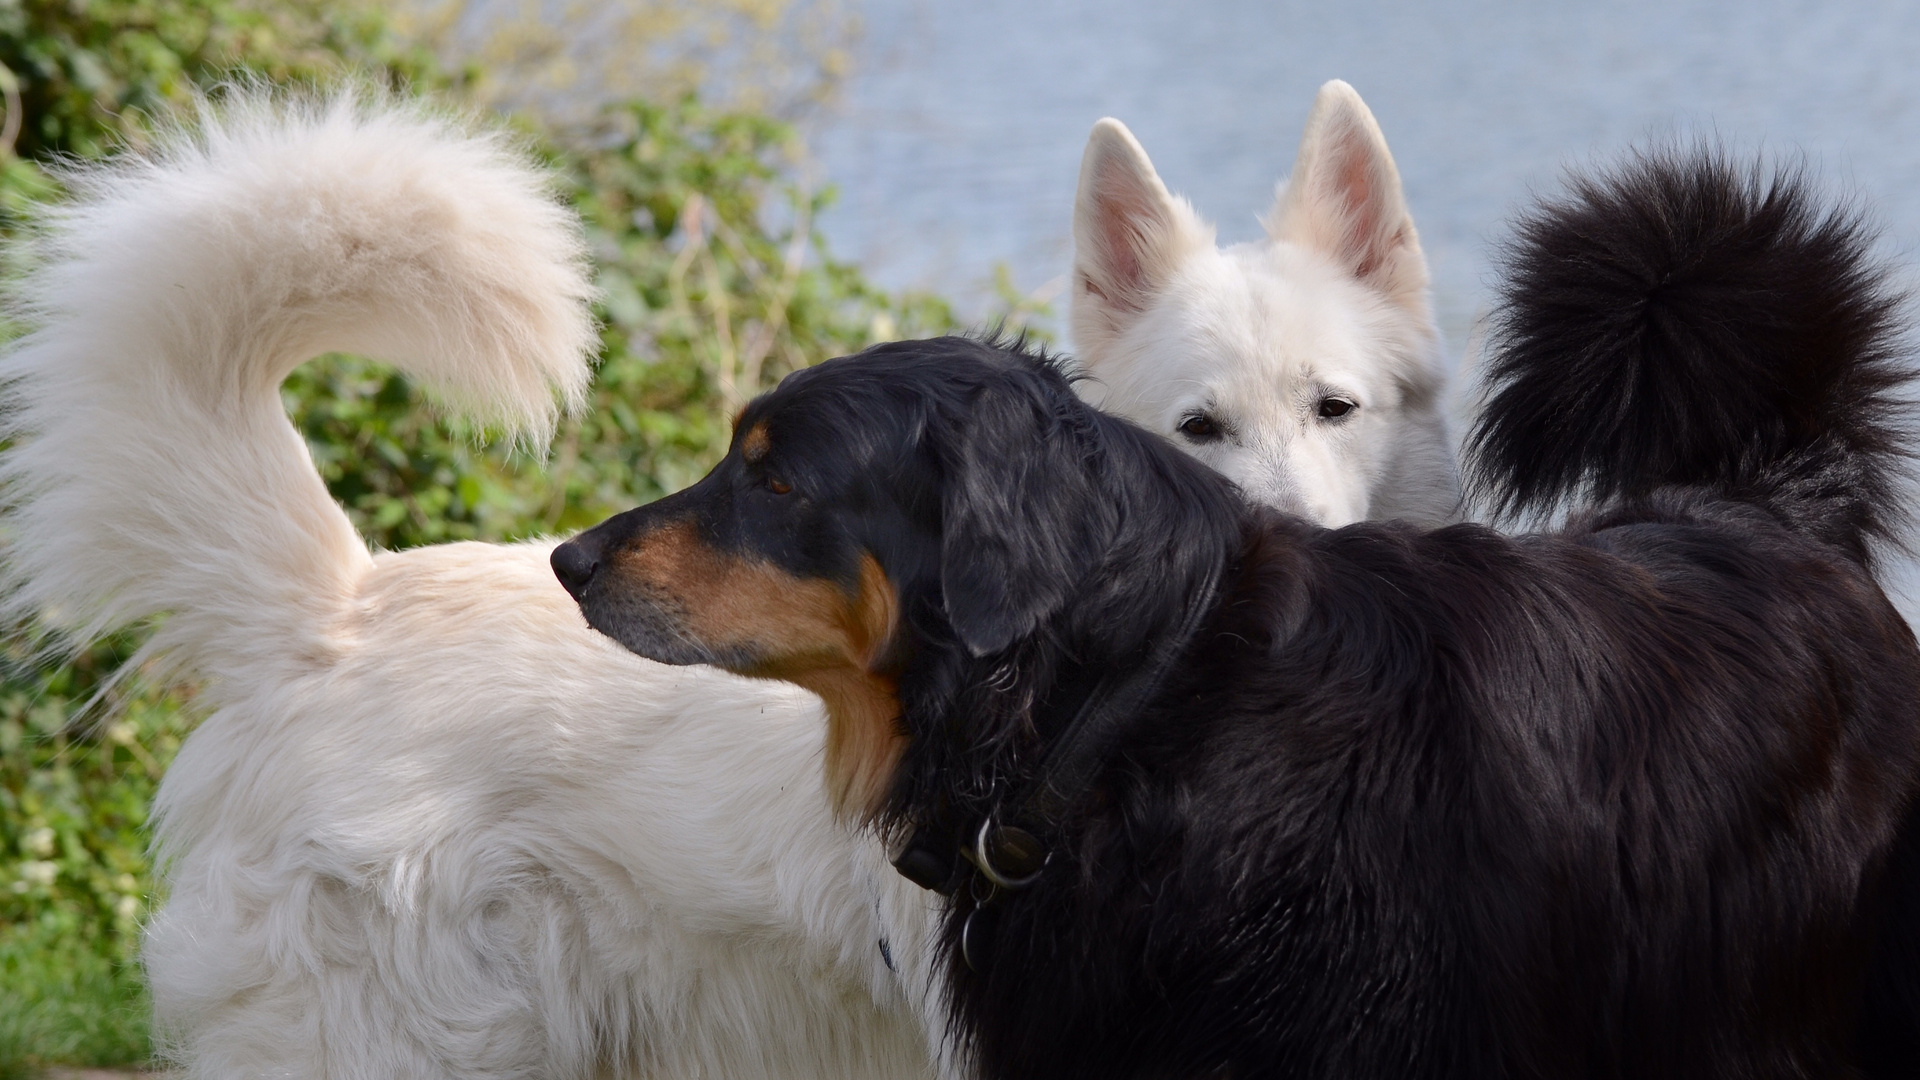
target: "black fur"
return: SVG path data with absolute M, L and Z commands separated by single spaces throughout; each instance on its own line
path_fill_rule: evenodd
M 1898 467 L 1887 301 L 1880 280 L 1824 246 L 1823 278 L 1766 273 L 1787 246 L 1808 255 L 1807 229 L 1740 230 L 1728 207 L 1764 204 L 1784 221 L 1822 221 L 1795 186 L 1759 199 L 1719 162 L 1661 157 L 1584 188 L 1583 202 L 1534 226 L 1545 244 L 1511 265 L 1585 305 L 1509 306 L 1480 472 L 1516 508 L 1583 493 L 1606 503 L 1554 534 L 1512 539 L 1470 524 L 1424 534 L 1394 523 L 1326 530 L 1244 505 L 1226 482 L 1149 434 L 1087 408 L 1045 360 L 960 339 L 895 344 L 796 374 L 742 416 L 773 431 L 769 464 L 749 467 L 737 449 L 700 485 L 582 535 L 595 563 L 664 523 L 694 521 L 714 547 L 844 583 L 862 552 L 876 557 L 902 601 L 905 622 L 878 673 L 897 682 L 908 745 L 880 823 L 888 830 L 979 821 L 1022 785 L 1059 731 L 1059 696 L 1137 661 L 1145 644 L 1171 632 L 1203 581 L 1222 573 L 1220 597 L 1168 682 L 1131 725 L 1092 794 L 1053 824 L 1054 857 L 1033 887 L 993 898 L 998 932 L 984 971 L 947 963 L 955 1027 L 988 1078 L 1752 1078 L 1900 1076 L 1913 971 L 1883 959 L 1911 912 L 1912 863 L 1889 863 L 1920 785 L 1920 649 L 1866 566 L 1867 538 L 1891 527 L 1882 504 Z M 1562 231 L 1588 204 L 1667 225 L 1609 231 L 1625 265 L 1697 267 L 1642 320 L 1607 310 L 1653 303 L 1618 289 L 1614 271 L 1561 269 Z M 648 621 L 629 622 L 617 586 L 571 580 L 593 624 L 648 652 Z M 985 884 L 963 869 L 946 929 L 947 956 Z M 791 482 L 792 502 L 769 502 L 754 485 L 763 466 Z M 1640 326 L 1624 347 L 1598 348 L 1581 336 Z M 1764 305 L 1773 337 L 1737 330 Z
M 1804 169 L 1742 168 L 1714 150 L 1640 152 L 1604 177 L 1573 177 L 1568 195 L 1522 216 L 1502 258 L 1504 272 L 1486 368 L 1487 401 L 1467 444 L 1476 491 L 1502 511 L 1544 508 L 1574 497 L 1592 501 L 1643 498 L 1662 486 L 1705 485 L 1806 501 L 1795 520 L 1864 559 L 1866 541 L 1895 537 L 1905 523 L 1899 477 L 1912 440 L 1897 391 L 1909 374 L 1891 270 L 1870 255 L 1875 235 L 1858 211 L 1822 206 Z

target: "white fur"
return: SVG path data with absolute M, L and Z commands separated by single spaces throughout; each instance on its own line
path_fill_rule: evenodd
M 152 157 L 77 176 L 78 198 L 50 219 L 16 302 L 34 328 L 0 363 L 5 382 L 8 612 L 52 618 L 81 637 L 165 612 L 152 651 L 204 678 L 211 714 L 187 741 L 161 787 L 156 826 L 170 894 L 149 928 L 145 955 L 160 1027 L 190 1077 L 818 1077 L 914 1077 L 931 1071 L 922 1020 L 876 944 L 914 958 L 930 901 L 828 814 L 821 769 L 824 717 L 815 699 L 779 684 L 647 663 L 589 629 L 546 565 L 549 545 L 455 544 L 371 557 L 325 489 L 280 404 L 278 383 L 299 361 L 333 348 L 387 357 L 465 406 L 538 435 L 552 423 L 554 391 L 579 398 L 594 337 L 578 227 L 533 170 L 501 145 L 418 113 L 341 102 L 299 111 L 243 102 Z
M 161 808 L 172 895 L 149 931 L 146 956 L 161 1021 L 180 1037 L 179 1056 L 197 1076 L 464 1077 L 588 1076 L 877 1078 L 927 1076 L 930 1056 L 908 991 L 885 966 L 876 942 L 888 934 L 895 957 L 917 956 L 929 901 L 827 812 L 821 758 L 825 717 L 814 698 L 784 686 L 647 663 L 588 629 L 545 565 L 549 544 L 505 546 L 466 543 L 380 556 L 331 630 L 348 647 L 312 676 L 228 701 L 190 738 L 166 779 Z
M 578 400 L 593 338 L 578 230 L 535 173 L 497 142 L 411 110 L 338 102 L 302 110 L 244 101 L 148 158 L 78 176 L 78 198 L 49 221 L 16 302 L 31 330 L 2 360 L 7 614 L 52 621 L 79 639 L 164 614 L 149 653 L 203 680 L 209 716 L 187 741 L 163 784 L 155 820 L 170 894 L 149 928 L 145 955 L 161 1030 L 188 1077 L 485 1078 L 507 1077 L 910 1078 L 949 1072 L 929 936 L 934 901 L 891 872 L 878 845 L 829 814 L 822 765 L 825 720 L 817 700 L 785 685 L 645 662 L 588 629 L 546 565 L 551 544 L 456 544 L 371 556 L 327 494 L 278 401 L 278 382 L 305 357 L 334 348 L 387 357 L 458 404 L 538 438 L 550 427 L 555 397 Z M 1263 293 L 1342 287 L 1339 275 L 1302 253 L 1257 275 L 1198 271 L 1211 242 L 1181 250 L 1179 280 L 1141 286 L 1147 310 L 1264 309 Z M 1081 344 L 1093 367 L 1132 403 L 1176 396 L 1195 375 L 1156 376 L 1155 342 L 1171 339 L 1142 321 Z M 1232 381 L 1234 357 L 1295 349 L 1281 331 L 1372 344 L 1357 300 L 1334 331 L 1304 319 L 1233 325 L 1260 348 L 1207 361 L 1220 406 L 1266 398 L 1264 358 Z M 1383 506 L 1369 494 L 1336 505 Z
M 1334 526 L 1368 518 L 1405 517 L 1430 524 L 1452 520 L 1460 511 L 1459 485 L 1442 412 L 1443 360 L 1427 294 L 1428 272 L 1391 156 L 1370 112 L 1350 86 L 1336 80 L 1322 86 L 1306 127 L 1294 172 L 1266 218 L 1266 239 L 1221 249 L 1189 203 L 1168 193 L 1139 144 L 1118 120 L 1102 120 L 1094 129 L 1085 152 L 1076 207 L 1072 318 L 1075 344 L 1090 375 L 1088 399 L 1171 438 L 1234 480 L 1250 497 Z M 1184 420 L 1199 413 L 1216 421 L 1220 436 L 1199 442 L 1179 431 Z M 1340 420 L 1317 416 L 1318 405 L 1332 396 L 1357 406 Z

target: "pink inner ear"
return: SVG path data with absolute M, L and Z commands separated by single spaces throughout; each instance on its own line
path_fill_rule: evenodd
M 1362 131 L 1343 125 L 1341 131 L 1330 140 L 1331 169 L 1327 173 L 1333 190 L 1328 193 L 1340 220 L 1337 236 L 1338 252 L 1352 266 L 1356 277 L 1369 278 L 1380 269 L 1395 238 L 1382 236 L 1382 208 L 1378 173 L 1370 151 L 1369 141 Z
M 1097 263 L 1104 271 L 1104 281 L 1088 280 L 1091 290 L 1117 306 L 1138 311 L 1141 296 L 1146 290 L 1145 271 L 1141 253 L 1153 212 L 1150 201 L 1132 185 L 1111 181 L 1098 184 L 1094 192 L 1100 247 Z

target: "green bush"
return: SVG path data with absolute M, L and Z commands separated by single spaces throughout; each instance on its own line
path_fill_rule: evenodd
M 927 297 L 892 298 L 870 287 L 854 268 L 830 259 L 810 226 L 827 198 L 795 187 L 782 169 L 795 150 L 789 128 L 763 117 L 710 111 L 691 99 L 669 104 L 631 103 L 610 114 L 591 151 L 551 151 L 587 228 L 600 290 L 603 351 L 588 409 L 561 424 L 548 462 L 481 444 L 483 432 L 438 418 L 398 374 L 358 359 L 333 357 L 302 369 L 286 384 L 285 398 L 331 489 L 370 540 L 389 548 L 459 539 L 498 539 L 574 530 L 618 510 L 678 489 L 705 472 L 724 448 L 729 418 L 744 400 L 794 368 L 859 349 L 877 338 L 944 331 L 954 323 L 947 305 Z
M 448 83 L 425 50 L 409 47 L 391 31 L 378 5 L 334 0 L 280 0 L 253 4 L 231 0 L 12 0 L 0 4 L 0 60 L 18 81 L 24 114 L 15 146 L 20 156 L 33 161 L 56 151 L 94 158 L 127 141 L 138 142 L 154 116 L 188 102 L 199 88 L 232 76 L 255 76 L 279 83 L 324 81 L 347 70 L 391 85 Z
M 136 965 L 137 929 L 151 890 L 145 827 L 151 797 L 188 726 L 188 713 L 175 695 L 148 693 L 126 702 L 102 725 L 75 723 L 81 707 L 125 657 L 124 642 L 108 643 L 61 667 L 34 667 L 13 656 L 0 695 L 0 1075 L 45 1060 L 117 1065 L 146 1057 L 146 1007 Z
M 953 316 L 937 299 L 888 297 L 826 252 L 811 226 L 827 197 L 792 182 L 793 133 L 767 117 L 711 111 L 692 99 L 622 106 L 588 137 L 568 146 L 521 121 L 559 171 L 588 228 L 601 288 L 604 355 L 589 409 L 563 423 L 548 461 L 485 442 L 483 431 L 442 417 L 397 373 L 361 358 L 332 356 L 303 367 L 285 386 L 286 403 L 331 490 L 370 541 L 387 549 L 459 539 L 503 539 L 572 529 L 682 486 L 702 473 L 724 448 L 728 419 L 738 404 L 788 371 L 884 338 L 950 329 Z M 141 686 L 137 673 L 85 710 L 136 642 L 134 636 L 98 645 L 70 664 L 48 665 L 19 650 L 0 657 L 0 1077 L 49 1064 L 120 1064 L 147 1058 L 146 1004 L 137 966 L 138 921 L 157 897 L 147 852 L 146 811 L 165 767 L 192 724 L 191 689 Z M 88 0 L 0 3 L 0 61 L 22 81 L 21 157 L 0 159 L 0 228 L 14 228 L 29 203 L 59 196 L 37 163 L 58 152 L 90 157 L 141 138 L 152 117 L 191 98 L 197 87 L 242 73 L 278 82 L 325 82 L 336 74 L 452 93 L 460 86 L 390 34 L 375 8 L 307 1 L 265 9 L 221 0 Z

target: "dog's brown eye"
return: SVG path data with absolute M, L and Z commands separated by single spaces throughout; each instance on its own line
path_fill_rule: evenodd
M 1336 397 L 1329 397 L 1322 400 L 1318 407 L 1318 414 L 1321 418 L 1334 419 L 1345 417 L 1357 407 L 1354 402 Z
M 1176 429 L 1181 433 L 1191 439 L 1198 441 L 1209 441 L 1219 437 L 1221 433 L 1218 424 L 1209 416 L 1203 413 L 1198 413 L 1187 416 Z
M 785 495 L 791 492 L 791 485 L 772 476 L 768 476 L 765 481 L 767 489 L 777 495 Z

